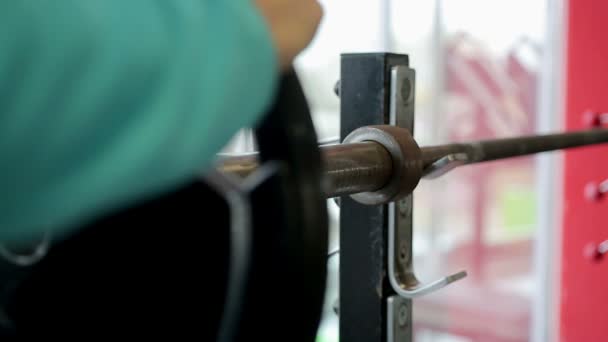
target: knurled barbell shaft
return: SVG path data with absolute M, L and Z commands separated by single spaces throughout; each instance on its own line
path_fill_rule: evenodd
M 324 170 L 326 186 L 326 194 L 328 198 L 377 190 L 383 187 L 389 180 L 392 174 L 393 168 L 391 156 L 381 144 L 374 142 L 361 142 L 357 143 L 320 146 L 324 162 Z M 425 147 L 421 147 L 423 166 L 427 168 L 439 160 L 449 155 L 460 154 L 466 155 L 468 164 L 484 162 L 539 153 L 604 143 L 608 143 L 608 129 L 592 129 L 572 132 L 477 141 Z M 224 157 L 220 167 L 223 171 L 245 176 L 253 172 L 258 166 L 255 154 L 244 156 Z
M 380 189 L 392 175 L 392 160 L 386 149 L 380 144 L 373 142 L 360 142 L 362 143 L 342 144 L 320 146 L 324 169 L 324 178 L 326 193 L 328 198 Z M 223 172 L 235 174 L 241 177 L 246 177 L 257 169 L 258 163 L 256 154 L 252 153 L 247 155 L 229 156 L 222 156 L 220 163 L 220 167 Z

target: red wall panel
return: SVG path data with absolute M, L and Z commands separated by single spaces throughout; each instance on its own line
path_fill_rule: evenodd
M 585 187 L 590 182 L 599 182 L 608 178 L 608 146 L 598 146 L 565 152 L 564 178 L 562 258 L 560 324 L 560 341 L 608 341 L 608 256 L 602 260 L 594 261 L 586 257 L 584 251 L 588 244 L 599 243 L 608 239 L 608 197 L 594 202 L 585 197 Z M 583 118 L 587 110 L 608 112 L 608 1 L 600 0 L 568 0 L 568 25 L 566 63 L 566 125 L 569 130 L 584 128 Z

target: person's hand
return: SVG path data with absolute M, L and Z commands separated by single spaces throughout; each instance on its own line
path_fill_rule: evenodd
M 316 33 L 318 27 L 322 17 L 322 9 L 317 0 L 255 0 L 257 6 L 266 20 L 270 28 L 280 64 L 282 70 L 290 68 L 294 58 L 304 49 L 308 46 Z

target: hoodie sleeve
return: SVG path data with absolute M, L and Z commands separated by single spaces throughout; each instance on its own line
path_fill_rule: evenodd
M 87 221 L 116 209 L 169 190 L 193 178 L 211 164 L 215 155 L 241 127 L 254 125 L 270 104 L 278 78 L 278 61 L 265 23 L 250 0 L 16 0 L 0 2 L 0 196 L 0 241 L 17 242 L 37 237 L 49 230 L 59 235 L 69 232 Z

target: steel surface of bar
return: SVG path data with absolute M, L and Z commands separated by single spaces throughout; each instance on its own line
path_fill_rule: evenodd
M 382 145 L 372 142 L 363 142 L 359 143 L 330 145 L 320 147 L 324 163 L 324 176 L 327 198 L 356 193 L 379 190 L 391 176 L 392 170 L 392 164 L 390 155 Z M 232 173 L 245 178 L 259 167 L 256 153 L 243 155 L 220 155 L 220 166 L 223 172 Z
M 334 197 L 351 194 L 378 190 L 384 186 L 390 178 L 392 173 L 392 164 L 391 157 L 386 149 L 382 146 L 374 142 L 364 142 L 360 143 L 328 146 L 321 149 L 324 161 L 325 172 L 326 190 L 328 197 Z
M 469 164 L 527 155 L 543 152 L 572 148 L 608 142 L 608 129 L 602 129 L 598 128 L 579 131 L 508 138 L 485 140 L 463 143 L 459 143 L 436 146 L 422 147 L 422 153 L 425 167 L 427 167 L 441 158 L 452 154 L 463 153 L 467 155 Z
M 425 169 L 431 169 L 433 164 L 445 157 L 457 155 L 465 157 L 455 166 L 484 162 L 557 150 L 580 147 L 608 142 L 608 129 L 597 128 L 581 131 L 489 140 L 422 147 L 422 157 Z M 350 144 L 341 144 L 320 146 L 324 162 L 324 173 L 326 185 L 326 194 L 328 198 L 377 190 L 389 181 L 392 171 L 392 164 L 390 155 L 382 145 L 374 142 L 361 142 Z M 255 153 L 237 156 L 222 155 L 220 166 L 222 171 L 236 174 L 244 178 L 258 167 L 257 159 Z

